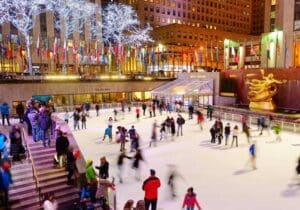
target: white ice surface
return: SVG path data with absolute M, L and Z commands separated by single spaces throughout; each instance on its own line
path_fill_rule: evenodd
M 275 138 L 273 134 L 269 136 L 266 132 L 261 138 L 252 126 L 254 138 L 257 142 L 258 151 L 257 164 L 258 169 L 254 171 L 245 166 L 248 159 L 248 145 L 245 136 L 241 133 L 238 148 L 225 147 L 223 142 L 221 146 L 210 144 L 210 136 L 209 129 L 212 124 L 209 120 L 205 122 L 204 131 L 201 132 L 195 120 L 187 120 L 187 115 L 183 114 L 186 120 L 183 137 L 177 137 L 173 143 L 170 140 L 159 142 L 157 147 L 149 148 L 145 146 L 143 152 L 146 162 L 142 163 L 142 180 L 148 177 L 150 168 L 155 169 L 162 183 L 159 193 L 158 209 L 163 210 L 179 210 L 187 188 L 193 186 L 203 210 L 298 210 L 300 202 L 300 186 L 292 185 L 295 174 L 295 166 L 300 153 L 300 143 L 299 134 L 283 132 L 282 137 L 283 143 L 273 143 Z M 85 159 L 92 159 L 97 166 L 101 156 L 106 156 L 110 164 L 110 176 L 116 176 L 117 172 L 116 163 L 120 145 L 108 143 L 108 138 L 105 142 L 100 141 L 107 125 L 108 116 L 113 116 L 112 110 L 101 110 L 99 117 L 95 117 L 95 113 L 91 111 L 91 116 L 87 122 L 87 130 L 73 131 Z M 125 202 L 129 199 L 137 200 L 143 199 L 144 194 L 141 188 L 143 182 L 134 180 L 134 172 L 131 168 L 130 160 L 125 159 L 124 184 L 117 183 L 117 190 L 118 210 L 122 209 Z M 113 124 L 114 130 L 119 124 L 128 128 L 134 125 L 141 136 L 144 146 L 148 144 L 150 138 L 152 125 L 154 118 L 142 117 L 139 123 L 135 119 L 134 108 L 131 113 L 126 113 L 124 117 L 118 115 L 119 121 Z M 176 185 L 178 197 L 174 200 L 170 199 L 167 182 L 168 164 L 174 164 L 184 179 L 178 179 Z M 164 114 L 155 118 L 160 122 L 168 115 Z M 171 116 L 177 117 L 175 112 Z M 72 129 L 72 120 L 69 125 Z M 236 121 L 230 124 L 235 125 Z

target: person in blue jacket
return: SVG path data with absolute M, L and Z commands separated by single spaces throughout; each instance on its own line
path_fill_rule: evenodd
M 256 166 L 256 160 L 257 152 L 256 143 L 254 140 L 253 143 L 250 145 L 249 150 L 250 159 L 249 160 L 247 163 L 247 165 L 251 164 L 251 166 L 253 169 L 253 170 L 257 169 Z
M 4 102 L 1 106 L 0 104 L 0 109 L 2 117 L 2 124 L 5 125 L 5 119 L 7 120 L 7 124 L 10 125 L 9 118 L 10 110 L 9 112 L 10 108 L 11 107 L 7 104 L 9 103 Z
M 0 169 L 0 191 L 2 191 L 4 195 L 4 203 L 5 209 L 8 209 L 8 192 L 10 184 L 12 184 L 13 183 L 11 175 L 10 170 L 9 171 L 10 166 L 8 162 L 3 162 L 3 163 Z
M 8 153 L 6 145 L 7 138 L 6 135 L 0 132 L 0 159 L 7 159 L 8 157 Z

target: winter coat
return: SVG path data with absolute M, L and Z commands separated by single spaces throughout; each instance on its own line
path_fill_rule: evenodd
M 110 163 L 106 162 L 102 165 L 94 167 L 99 170 L 99 177 L 103 179 L 107 179 L 109 176 L 109 164 Z
M 19 103 L 16 107 L 16 113 L 19 115 L 25 114 L 24 113 L 25 110 L 23 104 L 21 103 Z
M 38 126 L 39 114 L 38 110 L 34 109 L 36 108 L 31 108 L 27 115 L 31 125 L 31 126 L 35 127 L 33 126 Z
M 139 164 L 142 159 L 143 161 L 143 158 L 141 154 L 142 153 L 137 153 L 134 157 L 134 159 L 132 167 L 138 169 L 139 168 Z
M 7 170 L 0 169 L 0 190 L 6 190 L 10 187 L 8 186 L 13 183 L 12 180 L 10 172 Z
M 0 133 L 0 150 L 1 150 L 5 147 L 6 147 L 5 141 L 6 143 L 7 139 L 7 138 L 4 134 Z
M 224 131 L 225 135 L 230 135 L 231 129 L 231 127 L 229 126 L 225 126 L 225 133 Z
M 159 178 L 155 176 L 150 176 L 149 178 L 144 181 L 142 188 L 145 192 L 145 199 L 149 200 L 153 200 L 158 198 L 158 189 L 161 185 Z
M 199 209 L 201 208 L 197 200 L 196 195 L 194 192 L 192 195 L 186 194 L 183 202 L 182 207 L 183 209 L 186 206 L 190 207 L 194 207 L 196 205 Z
M 237 129 L 233 129 L 232 134 L 234 136 L 238 136 L 239 132 L 239 130 Z
M 124 158 L 131 159 L 133 159 L 131 157 L 124 155 L 126 154 L 121 153 L 118 158 L 117 164 L 118 166 L 122 166 L 124 161 Z
M 87 161 L 86 172 L 85 174 L 86 176 L 87 181 L 91 183 L 95 183 L 97 182 L 96 175 L 95 171 L 92 164 L 94 162 L 90 161 Z
M 179 125 L 183 125 L 185 123 L 185 119 L 182 117 L 178 117 L 177 120 L 177 124 Z
M 44 131 L 48 130 L 51 126 L 52 122 L 51 118 L 47 113 L 43 112 L 39 114 L 38 122 L 40 129 L 44 130 Z
M 171 133 L 174 134 L 175 134 L 176 130 L 175 132 L 175 123 L 172 119 L 171 124 Z
M 9 110 L 10 108 L 8 104 L 6 103 L 5 103 L 0 106 L 0 110 L 2 115 L 9 115 Z
M 69 145 L 69 141 L 67 137 L 63 136 L 59 136 L 56 140 L 56 149 L 57 155 L 62 155 L 67 153 Z
M 68 151 L 66 155 L 67 159 L 66 157 L 67 160 L 66 165 L 66 170 L 74 170 L 75 168 L 75 162 L 76 162 L 73 152 L 69 151 Z

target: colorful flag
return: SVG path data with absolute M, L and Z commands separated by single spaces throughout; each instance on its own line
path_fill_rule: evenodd
M 40 55 L 40 38 L 38 35 L 36 46 L 36 53 L 39 58 Z
M 64 39 L 64 41 L 62 49 L 62 60 L 65 60 L 66 58 L 67 50 L 67 46 L 66 39 Z
M 83 45 L 83 44 L 84 43 L 80 42 L 80 48 L 79 52 L 81 57 L 82 57 L 84 52 Z
M 9 35 L 7 35 L 7 41 L 6 56 L 7 59 L 12 59 L 13 58 L 13 54 L 11 44 L 11 36 Z
M 50 59 L 51 55 L 50 57 L 49 43 L 49 41 L 46 37 L 45 42 L 45 57 L 48 59 Z
M 155 52 L 153 48 L 152 47 L 151 54 L 151 62 L 154 66 L 155 62 Z
M 56 36 L 53 44 L 53 55 L 57 55 L 57 50 L 58 46 L 57 39 Z
M 73 62 L 76 61 L 78 50 L 76 46 L 76 44 L 74 40 L 73 41 L 73 45 L 72 52 L 73 58 Z
M 17 44 L 19 48 L 19 56 L 21 60 L 23 59 L 23 55 L 22 42 L 20 37 L 18 37 L 17 42 Z

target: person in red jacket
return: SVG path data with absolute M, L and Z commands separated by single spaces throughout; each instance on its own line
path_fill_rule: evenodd
M 194 210 L 195 206 L 196 205 L 199 210 L 201 210 L 201 208 L 197 200 L 196 195 L 193 191 L 193 189 L 192 187 L 188 188 L 187 193 L 185 196 L 182 206 L 183 210 L 186 205 L 186 210 Z
M 151 169 L 150 172 L 150 177 L 148 178 L 144 181 L 142 189 L 145 191 L 145 199 L 144 197 L 145 203 L 145 210 L 149 210 L 150 204 L 151 206 L 151 210 L 156 210 L 157 208 L 158 189 L 161 185 L 159 178 L 154 175 L 156 174 L 155 170 Z
M 140 108 L 138 107 L 136 107 L 136 117 L 137 121 L 139 121 L 140 115 Z

